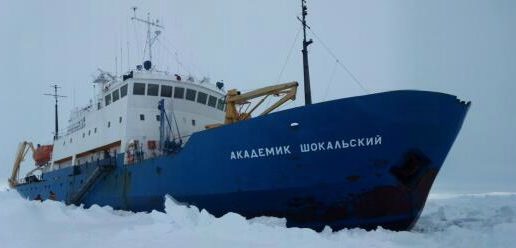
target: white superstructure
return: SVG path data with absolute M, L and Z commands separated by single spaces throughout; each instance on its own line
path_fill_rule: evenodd
M 166 111 L 171 120 L 173 133 L 176 138 L 180 137 L 184 144 L 192 133 L 204 130 L 206 125 L 224 122 L 225 108 L 224 100 L 225 94 L 221 85 L 216 86 L 205 79 L 198 81 L 192 77 L 182 78 L 178 75 L 172 75 L 152 69 L 148 60 L 149 65 L 144 69 L 140 66 L 121 77 L 114 77 L 104 72 L 94 82 L 98 84 L 98 95 L 88 106 L 72 111 L 66 132 L 58 136 L 54 141 L 51 168 L 55 169 L 67 166 L 77 165 L 101 158 L 108 152 L 112 154 L 126 153 L 131 145 L 137 143 L 145 158 L 158 155 L 159 149 L 152 144 L 159 146 L 160 132 L 160 112 L 158 108 L 158 101 L 164 98 Z

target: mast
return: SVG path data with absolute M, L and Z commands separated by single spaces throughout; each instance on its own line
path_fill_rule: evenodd
M 130 20 L 135 20 L 139 22 L 143 23 L 147 25 L 147 35 L 146 48 L 148 45 L 149 51 L 149 61 L 152 61 L 152 47 L 153 43 L 157 40 L 157 37 L 161 34 L 161 30 L 157 30 L 154 32 L 156 36 L 152 37 L 151 30 L 152 27 L 159 28 L 163 29 L 164 27 L 159 24 L 159 20 L 152 21 L 150 18 L 150 13 L 147 13 L 147 19 L 145 20 L 137 17 L 136 14 L 137 7 L 133 7 L 134 16 Z M 145 49 L 144 52 L 145 53 Z M 145 58 L 145 54 L 144 55 Z
M 303 48 L 302 52 L 303 56 L 303 63 L 304 81 L 305 103 L 305 105 L 311 105 L 312 103 L 311 93 L 310 80 L 309 70 L 308 53 L 308 47 L 312 42 L 313 44 L 313 40 L 311 39 L 307 41 L 306 30 L 307 28 L 310 29 L 306 22 L 307 11 L 306 0 L 301 0 L 302 14 L 302 19 L 300 20 L 303 26 Z
M 54 89 L 54 93 L 52 94 L 45 94 L 43 95 L 55 97 L 54 98 L 55 100 L 55 127 L 54 140 L 57 140 L 58 136 L 58 130 L 59 132 L 58 123 L 58 98 L 63 98 L 67 96 L 58 95 L 57 91 L 60 87 L 56 84 L 54 84 L 50 86 Z

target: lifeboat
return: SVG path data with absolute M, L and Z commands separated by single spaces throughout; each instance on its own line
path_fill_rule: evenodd
M 38 146 L 35 150 L 34 154 L 33 155 L 33 159 L 35 160 L 36 166 L 43 166 L 48 163 L 51 159 L 53 149 L 53 145 L 38 145 Z

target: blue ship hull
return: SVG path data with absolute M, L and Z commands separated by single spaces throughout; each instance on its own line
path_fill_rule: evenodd
M 369 229 L 379 226 L 395 230 L 407 230 L 414 224 L 423 208 L 432 184 L 446 157 L 461 127 L 469 106 L 452 95 L 421 91 L 394 91 L 326 102 L 295 108 L 200 132 L 193 134 L 182 150 L 175 154 L 149 159 L 125 166 L 122 153 L 117 158 L 114 168 L 100 177 L 78 201 L 88 207 L 94 204 L 111 206 L 117 209 L 137 211 L 164 210 L 164 196 L 168 194 L 177 200 L 204 209 L 218 217 L 232 211 L 248 218 L 263 216 L 286 217 L 288 226 L 307 227 L 321 231 L 327 224 L 334 230 L 357 227 Z M 21 195 L 30 199 L 54 199 L 74 204 L 74 196 L 103 161 L 88 164 L 65 168 L 43 174 L 40 181 L 20 184 L 16 188 Z

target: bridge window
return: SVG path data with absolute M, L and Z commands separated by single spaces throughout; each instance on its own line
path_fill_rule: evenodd
M 156 119 L 159 123 L 160 119 L 160 115 L 156 115 Z
M 148 84 L 147 93 L 148 96 L 158 96 L 159 86 L 160 85 L 154 84 Z
M 120 97 L 119 96 L 119 91 L 118 89 L 112 92 L 112 98 L 113 102 L 117 101 Z
M 133 88 L 133 95 L 145 95 L 145 84 L 143 83 L 134 83 Z
M 122 117 L 120 115 L 119 119 L 119 123 L 122 123 Z
M 161 86 L 161 97 L 172 97 L 172 86 L 162 85 Z
M 197 102 L 202 104 L 206 104 L 207 100 L 207 96 L 208 96 L 207 94 L 202 92 L 198 92 L 197 101 Z
M 217 108 L 222 111 L 224 110 L 224 107 L 225 103 L 223 98 L 219 99 L 218 100 Z
M 127 94 L 127 86 L 128 88 L 127 84 L 125 85 L 123 85 L 120 89 L 120 98 L 122 98 L 126 96 Z
M 191 89 L 187 89 L 186 94 L 186 100 L 194 101 L 195 103 L 196 91 Z
M 175 87 L 174 94 L 174 98 L 183 99 L 184 97 L 184 93 L 185 89 L 181 87 Z
M 196 120 L 192 119 L 192 126 L 195 126 L 196 124 Z
M 111 122 L 109 120 L 108 123 L 107 127 L 110 128 L 111 124 Z
M 209 98 L 208 102 L 208 106 L 215 108 L 217 103 L 217 98 L 213 96 L 210 95 Z
M 108 106 L 111 102 L 111 94 L 109 94 L 105 96 L 105 106 Z
M 143 121 L 145 120 L 145 115 L 144 114 L 140 114 L 140 120 Z

